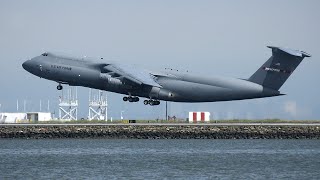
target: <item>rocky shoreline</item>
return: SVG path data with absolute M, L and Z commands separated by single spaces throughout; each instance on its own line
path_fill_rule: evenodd
M 26 126 L 0 126 L 0 138 L 8 138 L 15 139 L 13 138 L 30 139 L 43 139 L 47 138 L 51 139 L 62 138 L 94 138 L 117 139 L 320 139 L 320 127 L 316 126 L 262 126 L 256 125 L 234 126 L 195 126 L 183 125 L 179 126 L 163 125 L 145 125 L 147 126 L 131 125 L 111 126 L 105 125 L 101 126 L 97 125 L 90 125 L 80 126 L 76 125 L 54 126 L 35 126 L 30 125 Z

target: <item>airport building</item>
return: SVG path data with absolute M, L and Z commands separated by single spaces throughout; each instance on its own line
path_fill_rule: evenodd
M 52 121 L 52 117 L 51 113 L 43 112 L 28 112 L 26 113 L 0 113 L 0 123 L 23 123 L 38 122 Z

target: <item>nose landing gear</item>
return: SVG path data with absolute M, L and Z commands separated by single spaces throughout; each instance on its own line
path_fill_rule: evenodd
M 144 105 L 148 105 L 149 104 L 151 106 L 160 105 L 160 101 L 156 100 L 150 100 L 152 99 L 148 100 L 144 100 Z
M 57 90 L 62 90 L 63 88 L 63 87 L 60 83 L 57 87 Z

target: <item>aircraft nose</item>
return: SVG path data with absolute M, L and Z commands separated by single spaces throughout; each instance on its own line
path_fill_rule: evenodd
M 23 68 L 28 71 L 30 68 L 30 60 L 26 60 L 28 61 L 25 61 L 22 65 Z

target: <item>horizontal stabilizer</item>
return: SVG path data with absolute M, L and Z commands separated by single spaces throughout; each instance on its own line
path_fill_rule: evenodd
M 305 58 L 303 57 L 311 57 L 311 55 L 303 51 L 295 50 L 287 48 L 276 47 L 272 46 L 267 46 L 267 47 L 272 49 L 273 50 L 278 50 L 293 56 L 301 57 Z

